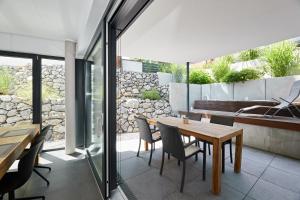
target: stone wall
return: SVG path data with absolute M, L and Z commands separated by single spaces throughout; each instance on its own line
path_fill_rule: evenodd
M 0 66 L 0 69 L 6 70 L 11 74 L 12 78 L 11 82 L 12 82 L 10 89 L 7 95 L 0 95 L 0 126 L 11 126 L 21 122 L 32 122 L 32 103 L 31 99 L 32 81 L 32 67 L 28 65 L 24 66 Z M 64 67 L 63 65 L 42 65 L 42 84 L 43 92 L 42 99 L 43 103 L 42 108 L 42 112 L 43 126 L 48 125 L 53 125 L 51 141 L 64 139 L 65 131 L 65 107 L 64 96 L 65 92 Z
M 134 118 L 135 115 L 144 115 L 145 117 L 152 118 L 162 116 L 168 116 L 172 114 L 171 108 L 169 102 L 169 94 L 168 85 L 159 86 L 158 77 L 156 73 L 150 73 L 128 72 L 124 72 L 122 73 L 118 73 L 117 76 L 118 83 L 117 84 L 118 88 L 117 103 L 117 114 L 118 132 L 124 133 L 127 132 L 137 132 L 138 128 Z M 152 89 L 156 89 L 159 91 L 161 98 L 160 100 L 156 100 L 142 99 L 142 92 L 146 90 L 150 90 Z

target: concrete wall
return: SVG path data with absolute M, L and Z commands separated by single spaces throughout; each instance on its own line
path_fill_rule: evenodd
M 234 89 L 234 85 L 232 84 L 214 83 L 216 84 L 211 84 L 210 90 L 210 98 L 216 100 L 232 100 L 234 99 L 234 95 L 233 91 Z
M 244 124 L 236 123 L 233 126 L 243 128 L 244 133 L 243 137 L 243 141 L 244 145 L 250 146 L 256 148 L 267 151 L 295 158 L 300 160 L 300 147 L 299 143 L 300 139 L 300 131 L 293 131 L 274 128 Z
M 169 101 L 173 112 L 175 112 L 175 113 L 179 111 L 187 110 L 187 88 L 186 84 L 182 83 L 170 83 L 169 86 Z M 190 100 L 189 107 L 192 107 L 193 102 L 196 100 L 201 99 L 201 85 L 194 84 L 190 84 Z
M 225 83 L 216 83 L 210 84 L 198 85 L 200 89 L 200 98 L 194 100 L 234 100 L 238 101 L 255 100 L 272 100 L 272 98 L 276 98 L 281 97 L 285 98 L 289 95 L 292 85 L 295 80 L 300 80 L 300 74 L 295 76 L 291 76 L 275 78 L 270 78 L 258 80 L 253 80 L 244 82 L 227 84 Z M 183 87 L 185 90 L 186 86 L 184 83 L 177 83 L 184 85 Z M 181 91 L 174 90 L 175 93 L 180 93 Z M 170 96 L 172 93 L 170 90 Z M 298 100 L 300 101 L 300 97 Z
M 234 100 L 241 101 L 246 100 L 244 101 L 251 100 L 265 100 L 266 89 L 265 84 L 265 80 L 263 79 L 261 80 L 257 80 L 247 81 L 243 83 L 234 83 Z
M 266 79 L 266 99 L 269 99 L 281 97 L 286 97 L 288 96 L 293 83 L 296 80 L 300 80 L 300 75 L 296 75 L 298 76 L 290 76 L 286 77 L 272 78 Z M 298 99 L 299 100 L 300 102 L 300 99 Z
M 143 66 L 142 62 L 135 61 L 129 60 L 127 60 L 123 59 L 122 62 L 123 71 L 139 72 L 143 72 Z
M 173 79 L 173 77 L 171 73 L 157 72 L 159 83 L 160 87 L 162 85 L 167 85 L 172 82 L 174 82 Z

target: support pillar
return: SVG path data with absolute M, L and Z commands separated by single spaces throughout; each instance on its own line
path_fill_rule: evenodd
M 65 109 L 66 121 L 65 125 L 66 129 L 65 136 L 65 153 L 67 154 L 71 154 L 75 152 L 76 142 L 76 129 L 75 101 L 75 63 L 76 47 L 76 43 L 72 41 L 65 41 Z

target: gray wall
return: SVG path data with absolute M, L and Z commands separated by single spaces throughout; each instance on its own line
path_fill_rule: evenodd
M 190 95 L 197 100 L 232 100 L 241 101 L 246 100 L 271 100 L 274 98 L 282 97 L 284 98 L 288 96 L 292 85 L 295 80 L 300 80 L 300 74 L 295 76 L 291 76 L 275 78 L 271 78 L 258 80 L 253 80 L 244 82 L 227 84 L 225 83 L 217 83 L 200 85 L 192 86 L 198 89 L 191 89 Z M 173 84 L 173 82 L 170 86 L 170 99 L 174 104 L 183 104 L 182 99 L 186 99 L 182 97 L 177 99 L 177 96 L 182 96 L 186 90 L 186 84 L 182 83 Z M 181 88 L 183 89 L 176 89 L 176 88 Z M 172 87 L 177 87 L 173 89 Z M 175 94 L 171 94 L 174 92 Z

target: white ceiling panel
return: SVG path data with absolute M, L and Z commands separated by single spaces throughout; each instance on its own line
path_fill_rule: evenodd
M 205 0 L 155 0 L 124 34 L 121 39 L 123 56 L 143 58 L 176 63 L 197 62 L 247 49 L 269 44 L 278 41 L 295 37 L 300 36 L 300 27 L 298 22 L 300 18 L 300 0 Z

